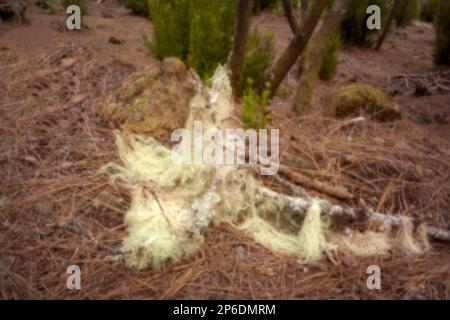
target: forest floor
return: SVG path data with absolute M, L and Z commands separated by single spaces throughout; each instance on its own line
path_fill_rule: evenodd
M 50 15 L 29 2 L 28 16 L 29 24 L 3 23 L 0 28 L 0 297 L 4 299 L 32 298 L 137 299 L 371 299 L 450 299 L 450 246 L 435 242 L 430 252 L 420 256 L 409 257 L 393 252 L 392 256 L 367 258 L 347 257 L 333 262 L 326 260 L 310 265 L 299 264 L 296 259 L 268 251 L 246 236 L 226 226 L 213 227 L 206 234 L 206 240 L 200 251 L 180 262 L 167 264 L 162 270 L 134 271 L 110 259 L 108 248 L 118 245 L 126 234 L 122 219 L 131 199 L 125 190 L 111 185 L 107 177 L 95 174 L 102 165 L 118 159 L 110 125 L 102 117 L 102 107 L 117 95 L 123 80 L 134 72 L 156 62 L 143 45 L 143 36 L 152 37 L 151 21 L 132 15 L 113 0 L 101 4 L 91 1 L 81 32 L 66 31 L 64 12 Z M 319 84 L 314 100 L 315 109 L 305 114 L 295 114 L 290 109 L 291 94 L 295 87 L 295 69 L 289 75 L 271 106 L 273 119 L 270 127 L 279 128 L 282 136 L 282 155 L 295 159 L 292 167 L 304 175 L 327 184 L 344 187 L 356 196 L 346 204 L 355 206 L 360 198 L 379 211 L 425 218 L 430 225 L 448 229 L 450 221 L 450 93 L 442 83 L 448 80 L 448 69 L 437 69 L 432 62 L 434 32 L 431 24 L 417 22 L 406 28 L 394 30 L 379 53 L 369 49 L 350 48 L 341 50 L 337 75 L 331 82 Z M 354 82 L 370 84 L 395 96 L 405 118 L 395 123 L 379 123 L 369 120 L 352 127 L 343 126 L 343 121 L 324 116 L 328 94 L 340 86 Z M 292 35 L 286 20 L 277 12 L 264 12 L 254 20 L 259 29 L 274 32 L 277 54 L 285 48 Z M 82 271 L 82 290 L 67 290 L 67 266 L 78 263 Z M 374 264 L 379 265 L 382 273 L 382 290 L 368 290 L 366 268 Z M 431 94 L 419 97 L 414 93 L 418 82 L 427 85 Z M 264 181 L 273 188 L 282 188 L 269 178 Z M 110 43 L 110 36 L 120 40 L 122 44 Z M 328 197 L 317 190 L 308 190 L 313 194 Z

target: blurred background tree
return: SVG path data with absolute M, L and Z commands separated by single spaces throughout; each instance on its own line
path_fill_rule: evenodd
M 436 34 L 436 42 L 434 58 L 436 63 L 444 65 L 450 65 L 450 0 L 440 0 L 438 11 L 436 18 L 435 24 Z

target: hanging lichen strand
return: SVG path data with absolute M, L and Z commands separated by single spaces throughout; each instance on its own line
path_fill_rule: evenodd
M 390 220 L 369 231 L 363 233 L 347 230 L 345 234 L 338 231 L 331 231 L 334 217 L 351 210 L 332 205 L 322 199 L 294 198 L 269 190 L 243 166 L 206 165 L 202 164 L 175 164 L 172 159 L 172 151 L 150 137 L 116 131 L 117 148 L 122 164 L 107 164 L 101 169 L 110 175 L 113 184 L 118 178 L 127 185 L 132 197 L 131 205 L 125 216 L 128 235 L 123 241 L 122 256 L 127 266 L 142 269 L 149 267 L 160 268 L 165 261 L 175 261 L 195 251 L 203 242 L 203 232 L 210 224 L 224 222 L 252 236 L 257 242 L 271 250 L 298 257 L 300 262 L 311 262 L 322 258 L 324 252 L 335 252 L 339 250 L 356 255 L 385 255 L 395 248 L 410 254 L 420 254 L 428 248 L 425 228 L 419 240 L 414 239 L 412 224 L 407 217 L 400 226 Z M 197 92 L 190 104 L 190 112 L 185 128 L 192 129 L 194 121 L 202 121 L 204 127 L 214 127 L 223 132 L 226 121 L 232 115 L 233 105 L 230 83 L 225 69 L 219 66 L 207 87 L 198 80 Z M 272 218 L 287 215 L 295 217 L 301 226 L 294 232 L 282 231 L 274 225 Z

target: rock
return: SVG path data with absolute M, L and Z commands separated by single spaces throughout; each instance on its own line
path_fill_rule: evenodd
M 338 91 L 334 96 L 333 100 L 335 116 L 340 118 L 361 116 L 363 113 L 381 122 L 389 122 L 401 119 L 402 117 L 401 113 L 397 104 L 393 102 L 392 98 L 381 91 L 365 84 L 353 84 L 339 89 Z
M 175 129 L 183 128 L 188 116 L 190 102 L 195 92 L 196 84 L 194 77 L 187 69 L 181 60 L 174 58 L 167 58 L 162 62 L 151 66 L 142 72 L 137 74 L 127 81 L 125 83 L 118 98 L 118 103 L 111 104 L 105 107 L 103 111 L 107 118 L 120 125 L 124 131 L 143 134 L 149 134 L 157 138 L 168 138 Z

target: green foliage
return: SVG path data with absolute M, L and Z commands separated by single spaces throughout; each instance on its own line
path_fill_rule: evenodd
M 154 24 L 155 41 L 148 46 L 151 51 L 159 60 L 169 56 L 175 56 L 183 60 L 190 67 L 194 68 L 203 79 L 210 78 L 219 63 L 225 63 L 232 44 L 232 39 L 236 7 L 234 1 L 209 0 L 150 0 L 151 18 Z
M 382 25 L 384 25 L 392 7 L 392 0 L 353 0 L 348 9 L 345 17 L 341 25 L 341 36 L 342 42 L 348 45 L 356 45 L 361 46 L 369 44 L 370 35 L 377 31 L 375 30 L 369 30 L 366 23 L 368 18 L 370 15 L 366 13 L 368 6 L 373 5 L 377 5 L 381 8 Z
M 232 41 L 235 19 L 235 1 L 211 0 L 191 0 L 195 7 L 192 10 L 191 27 L 188 60 L 188 65 L 196 70 L 202 78 L 206 79 L 212 76 L 219 63 L 224 63 L 232 46 Z
M 86 0 L 62 0 L 62 4 L 64 8 L 66 8 L 71 5 L 76 5 L 80 7 L 81 15 L 85 15 L 87 13 L 87 9 Z
M 401 0 L 400 6 L 395 18 L 397 27 L 398 26 L 404 26 L 408 25 L 411 21 L 415 19 L 419 16 L 419 12 L 420 6 L 419 0 L 410 0 L 410 3 L 408 7 L 407 4 L 408 0 Z
M 153 11 L 149 14 L 153 22 L 155 41 L 149 44 L 149 48 L 154 55 L 159 59 L 163 59 L 165 57 L 174 56 L 179 58 L 186 62 L 188 54 L 190 28 L 191 24 L 190 19 L 191 14 L 190 10 L 191 8 L 189 0 L 153 0 L 152 5 Z
M 132 10 L 133 13 L 147 16 L 148 14 L 148 0 L 119 0 L 119 3 L 123 5 L 127 8 L 131 10 Z
M 420 18 L 422 21 L 429 22 L 433 22 L 436 15 L 438 11 L 439 5 L 439 0 L 425 0 L 420 9 Z
M 320 68 L 319 73 L 319 78 L 324 81 L 328 81 L 332 79 L 336 72 L 337 65 L 338 59 L 338 52 L 340 48 L 341 44 L 341 40 L 339 34 L 331 41 L 328 50 Z
M 55 14 L 57 10 L 57 6 L 54 0 L 38 0 L 35 4 L 44 10 L 48 10 L 50 14 Z
M 434 59 L 437 64 L 450 65 L 450 1 L 446 0 L 441 0 L 439 6 L 438 13 L 435 20 L 436 36 L 436 43 L 435 48 Z
M 250 80 L 253 88 L 258 92 L 263 92 L 265 85 L 265 75 L 270 68 L 274 59 L 275 54 L 274 52 L 273 33 L 259 34 L 255 29 L 249 36 L 247 44 L 247 51 L 242 75 L 237 87 L 237 96 L 242 96 Z
M 243 101 L 241 107 L 241 119 L 244 124 L 245 128 L 258 129 L 266 128 L 268 123 L 270 120 L 270 113 L 267 109 L 269 101 L 270 91 L 266 89 L 260 96 L 252 87 L 252 82 L 250 79 L 248 82 L 248 86 L 244 93 Z

